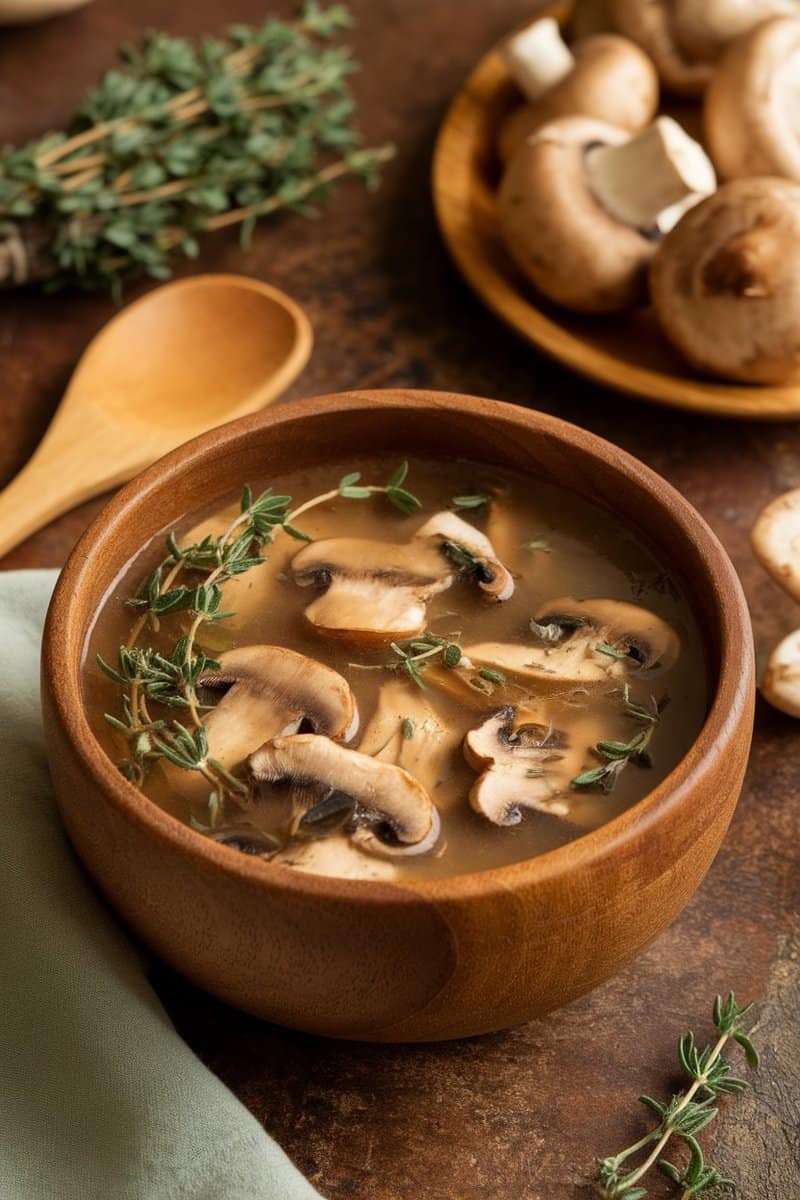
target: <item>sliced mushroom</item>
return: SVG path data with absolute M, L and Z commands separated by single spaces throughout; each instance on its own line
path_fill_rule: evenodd
M 760 686 L 762 694 L 768 703 L 791 716 L 800 718 L 800 629 L 782 639 L 771 652 Z
M 428 602 L 438 593 L 450 587 L 460 575 L 472 575 L 488 599 L 505 600 L 513 591 L 513 578 L 496 557 L 490 542 L 482 533 L 449 511 L 433 515 L 408 543 L 398 544 L 351 538 L 324 539 L 310 544 L 293 557 L 291 568 L 293 579 L 301 586 L 318 586 L 326 590 L 306 608 L 305 617 L 319 631 L 332 637 L 375 643 L 411 637 L 425 627 Z
M 327 738 L 311 733 L 271 739 L 250 756 L 248 763 L 252 777 L 261 782 L 272 783 L 289 780 L 305 785 L 318 784 L 353 798 L 357 807 L 354 829 L 350 837 L 354 844 L 369 852 L 387 855 L 427 853 L 434 846 L 439 834 L 438 814 L 421 784 L 402 768 L 339 745 Z
M 432 795 L 447 774 L 449 762 L 460 741 L 458 731 L 436 711 L 427 695 L 409 681 L 392 679 L 381 687 L 376 710 L 364 731 L 358 750 L 381 761 L 393 763 L 408 771 Z
M 680 642 L 674 629 L 654 613 L 633 604 L 609 599 L 577 599 L 568 597 L 550 603 L 537 613 L 532 624 L 533 637 L 530 643 L 483 643 L 465 646 L 462 655 L 476 668 L 493 668 L 517 683 L 534 688 L 539 695 L 599 684 L 629 674 L 671 665 L 679 654 Z
M 271 863 L 315 874 L 344 879 L 359 879 L 379 881 L 395 879 L 401 874 L 398 865 L 389 858 L 382 858 L 364 853 L 343 834 L 328 837 L 293 841 L 283 849 L 268 857 Z
M 591 748 L 613 730 L 599 713 L 580 709 L 569 715 L 569 730 L 555 729 L 544 707 L 530 708 L 507 705 L 496 711 L 464 737 L 463 752 L 468 765 L 479 774 L 469 794 L 470 803 L 474 810 L 495 824 L 505 826 L 519 824 L 526 810 L 536 810 L 583 828 L 593 828 L 602 820 L 593 804 L 588 812 L 585 798 L 571 789 L 572 780 L 592 763 Z
M 726 45 L 745 34 L 767 18 L 796 10 L 795 0 L 610 0 L 610 12 L 616 28 L 639 45 L 653 59 L 665 88 L 680 95 L 699 95 L 712 78 L 715 62 Z
M 722 57 L 706 92 L 703 115 L 705 135 L 710 154 L 720 174 L 727 179 L 761 176 L 779 176 L 800 182 L 800 9 L 795 5 L 796 18 L 779 17 L 758 26 L 749 34 L 733 43 Z
M 335 739 L 350 740 L 359 726 L 355 699 L 346 680 L 335 671 L 313 659 L 280 646 L 254 645 L 237 648 L 220 655 L 218 669 L 206 671 L 199 679 L 200 686 L 210 689 L 227 689 L 215 707 L 203 715 L 211 755 L 229 769 L 236 766 L 268 738 L 295 731 L 305 722 L 316 732 Z
M 655 313 L 665 335 L 695 368 L 728 379 L 765 384 L 786 382 L 800 377 L 800 185 L 779 178 L 734 179 L 689 212 L 665 239 L 650 266 L 650 290 Z
M 502 54 L 510 72 L 528 102 L 514 110 L 501 126 L 498 143 L 501 159 L 506 163 L 526 137 L 547 122 L 566 115 L 586 115 L 633 132 L 642 129 L 655 116 L 658 100 L 658 77 L 652 62 L 640 48 L 627 39 L 614 34 L 600 34 L 577 41 L 570 50 L 562 40 L 556 22 L 551 18 L 541 18 L 507 41 Z
M 772 577 L 792 598 L 800 603 L 800 487 L 789 491 L 772 500 L 760 513 L 751 531 L 751 544 L 757 557 Z
M 579 312 L 614 312 L 644 300 L 647 266 L 663 233 L 674 225 L 683 213 L 716 188 L 715 172 L 703 150 L 671 118 L 661 117 L 631 140 L 623 130 L 585 117 L 565 117 L 538 130 L 519 148 L 506 171 L 498 194 L 500 229 L 508 250 L 522 272 L 548 299 Z

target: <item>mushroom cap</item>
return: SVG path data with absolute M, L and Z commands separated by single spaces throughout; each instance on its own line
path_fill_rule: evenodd
M 266 739 L 295 728 L 305 719 L 316 732 L 337 739 L 350 740 L 358 729 L 358 713 L 355 699 L 347 681 L 337 672 L 314 659 L 280 646 L 251 644 L 220 654 L 218 668 L 205 671 L 198 681 L 201 686 L 211 689 L 228 688 L 217 705 L 203 717 L 209 741 L 209 753 L 227 766 L 236 765 Z
M 703 112 L 705 139 L 719 174 L 728 179 L 767 175 L 800 181 L 800 8 L 797 17 L 779 17 L 769 20 L 732 44 L 721 59 L 706 93 Z
M 451 510 L 443 510 L 431 517 L 417 532 L 416 539 L 436 546 L 452 562 L 447 550 L 451 544 L 467 551 L 479 564 L 477 579 L 480 590 L 490 599 L 502 602 L 510 598 L 514 591 L 514 579 L 510 572 L 499 559 L 492 543 L 488 537 Z
M 800 603 L 800 487 L 779 496 L 765 506 L 758 516 L 751 532 L 751 545 L 758 559 L 773 578 L 792 598 Z
M 776 178 L 755 178 L 731 181 L 687 212 L 662 242 L 650 269 L 650 289 L 654 310 L 664 333 L 695 368 L 727 378 L 753 383 L 782 383 L 800 374 L 800 185 Z
M 432 847 L 431 835 L 435 824 L 434 808 L 427 793 L 420 783 L 400 767 L 344 747 L 325 737 L 313 734 L 297 734 L 271 739 L 250 756 L 248 763 L 253 778 L 266 782 L 291 780 L 307 784 L 319 783 L 353 798 L 361 810 L 361 826 L 352 837 L 369 850 L 376 840 L 372 827 L 379 826 L 388 827 L 401 850 L 403 846 Z M 392 847 L 382 843 L 382 851 L 391 851 Z
M 800 629 L 782 639 L 770 654 L 760 687 L 763 696 L 768 703 L 791 716 L 800 718 Z
M 574 43 L 571 48 L 576 61 L 573 70 L 559 83 L 548 90 L 540 100 L 517 107 L 504 121 L 498 135 L 498 148 L 502 162 L 508 162 L 524 139 L 548 122 L 563 116 L 582 115 L 600 120 L 629 132 L 635 132 L 643 128 L 652 120 L 658 105 L 658 75 L 650 59 L 634 42 L 615 34 L 607 33 L 588 37 Z
M 542 127 L 519 148 L 505 172 L 498 195 L 498 213 L 501 232 L 507 248 L 520 270 L 547 298 L 577 312 L 615 312 L 637 304 L 645 295 L 645 269 L 658 243 L 633 227 L 620 223 L 603 208 L 589 188 L 585 166 L 586 148 L 602 145 L 620 145 L 628 139 L 625 131 L 586 117 L 566 117 Z
M 673 23 L 681 49 L 691 60 L 715 63 L 729 44 L 743 37 L 762 22 L 779 15 L 798 13 L 797 0 L 673 0 Z

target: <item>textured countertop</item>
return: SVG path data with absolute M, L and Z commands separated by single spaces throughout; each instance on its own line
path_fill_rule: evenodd
M 597 1156 L 618 1150 L 642 1134 L 644 1114 L 634 1100 L 641 1091 L 663 1097 L 675 1079 L 675 1040 L 690 1023 L 701 1037 L 708 1029 L 712 994 L 730 988 L 759 1002 L 763 1066 L 752 1093 L 731 1103 L 703 1141 L 724 1173 L 736 1178 L 745 1200 L 794 1200 L 800 1193 L 800 981 L 798 977 L 800 864 L 800 726 L 759 704 L 751 768 L 731 831 L 710 874 L 682 917 L 623 974 L 569 1008 L 522 1029 L 461 1043 L 403 1048 L 331 1043 L 262 1024 L 224 1007 L 160 969 L 157 986 L 175 1022 L 201 1057 L 229 1084 L 330 1200 L 578 1200 Z M 439 242 L 429 196 L 429 164 L 434 135 L 449 98 L 484 49 L 531 10 L 523 0 L 353 0 L 359 26 L 352 37 L 364 69 L 355 81 L 368 141 L 394 140 L 400 150 L 379 193 L 367 196 L 355 182 L 341 187 L 318 223 L 291 216 L 262 227 L 247 255 L 230 235 L 206 243 L 197 269 L 251 273 L 286 289 L 307 308 L 316 330 L 316 350 L 289 396 L 387 384 L 452 389 L 542 408 L 614 440 L 663 474 L 702 512 L 733 557 L 748 594 L 760 652 L 800 617 L 757 565 L 748 547 L 748 526 L 759 507 L 779 490 L 800 484 L 800 430 L 797 425 L 740 425 L 674 413 L 607 393 L 547 361 L 498 324 L 462 284 Z M 88 85 L 110 64 L 116 47 L 151 26 L 194 35 L 293 8 L 286 0 L 185 0 L 168 6 L 156 0 L 99 0 L 85 9 L 43 25 L 0 33 L 0 142 L 17 141 L 62 125 Z M 106 298 L 29 293 L 0 297 L 0 480 L 7 480 L 33 450 L 87 341 L 114 311 Z M 101 500 L 56 521 L 5 559 L 4 567 L 60 565 Z

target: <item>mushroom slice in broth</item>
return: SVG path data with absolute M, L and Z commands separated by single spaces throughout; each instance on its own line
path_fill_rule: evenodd
M 428 604 L 434 596 L 450 587 L 461 576 L 472 577 L 487 599 L 501 601 L 510 597 L 515 589 L 512 575 L 496 556 L 488 538 L 452 512 L 440 512 L 429 519 L 408 543 L 389 543 L 357 538 L 322 539 L 307 546 L 293 557 L 290 573 L 298 585 L 325 589 L 305 610 L 306 619 L 317 631 L 331 637 L 371 644 L 410 638 L 424 629 Z
M 437 712 L 428 695 L 409 680 L 391 679 L 381 687 L 375 712 L 364 731 L 358 751 L 381 761 L 394 763 L 408 771 L 431 795 L 452 769 L 452 758 L 458 747 L 461 735 L 457 727 Z
M 351 839 L 354 845 L 370 852 L 390 855 L 427 853 L 435 845 L 439 832 L 438 815 L 424 787 L 406 771 L 392 763 L 382 762 L 366 754 L 343 747 L 327 738 L 312 734 L 298 734 L 291 736 L 274 738 L 249 757 L 248 764 L 254 780 L 266 783 L 289 781 L 303 785 L 320 785 L 352 798 L 355 804 Z
M 204 715 L 210 755 L 227 768 L 235 767 L 268 738 L 295 731 L 305 722 L 316 732 L 335 739 L 350 740 L 358 729 L 358 713 L 355 699 L 348 683 L 339 673 L 311 658 L 281 646 L 253 645 L 230 650 L 220 656 L 218 667 L 205 672 L 199 679 L 200 686 L 212 690 L 226 689 L 216 706 Z
M 508 826 L 519 824 L 526 811 L 537 811 L 578 825 L 591 826 L 598 822 L 586 810 L 582 797 L 572 792 L 570 785 L 586 764 L 592 745 L 609 731 L 600 714 L 577 710 L 565 728 L 555 728 L 544 709 L 507 705 L 492 714 L 464 737 L 463 752 L 468 765 L 480 774 L 469 792 L 469 801 L 473 809 L 495 825 Z

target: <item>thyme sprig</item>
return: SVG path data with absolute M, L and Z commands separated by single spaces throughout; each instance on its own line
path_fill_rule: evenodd
M 206 38 L 197 44 L 161 33 L 148 34 L 140 48 L 123 47 L 119 63 L 86 96 L 67 132 L 49 134 L 23 146 L 0 151 L 0 282 L 9 285 L 40 278 L 119 290 L 121 276 L 135 269 L 160 279 L 169 277 L 174 250 L 195 257 L 200 233 L 240 224 L 245 245 L 258 218 L 283 208 L 311 215 L 336 179 L 351 173 L 374 187 L 380 166 L 393 154 L 391 147 L 363 150 L 352 121 L 355 108 L 348 81 L 357 67 L 348 48 L 325 43 L 351 25 L 347 9 L 339 3 L 324 9 L 313 1 L 304 5 L 297 21 L 268 20 L 259 27 L 232 25 L 225 38 Z
M 445 668 L 452 669 L 458 666 L 463 655 L 458 642 L 459 634 L 443 637 L 426 632 L 418 637 L 399 642 L 390 642 L 390 648 L 394 656 L 391 660 L 379 664 L 349 663 L 350 667 L 362 670 L 377 670 L 402 671 L 421 689 L 426 690 L 427 686 L 423 677 L 423 671 L 437 658 Z
M 126 602 L 139 612 L 126 644 L 119 647 L 115 666 L 97 656 L 98 667 L 122 689 L 121 714 L 106 714 L 106 719 L 127 741 L 128 755 L 119 765 L 125 775 L 140 786 L 153 763 L 162 758 L 177 767 L 201 774 L 212 786 L 208 797 L 210 828 L 215 825 L 227 799 L 246 801 L 249 787 L 208 753 L 208 740 L 201 713 L 207 708 L 198 697 L 199 679 L 219 664 L 196 645 L 202 626 L 230 618 L 236 613 L 223 607 L 224 587 L 230 580 L 266 562 L 264 550 L 279 532 L 307 542 L 313 539 L 294 525 L 294 520 L 314 508 L 337 499 L 361 500 L 381 495 L 406 515 L 421 507 L 421 502 L 403 487 L 409 467 L 404 461 L 383 485 L 362 485 L 357 471 L 344 476 L 336 488 L 308 500 L 292 510 L 292 498 L 268 488 L 255 497 L 249 485 L 244 486 L 237 514 L 221 535 L 181 544 L 173 531 L 166 536 L 167 553 Z M 138 643 L 146 626 L 158 633 L 164 618 L 189 617 L 188 629 L 181 633 L 169 653 Z M 163 714 L 163 710 L 182 710 L 183 722 Z M 153 714 L 150 705 L 162 710 Z
M 601 790 L 607 792 L 612 790 L 621 771 L 629 764 L 649 768 L 651 762 L 648 752 L 648 747 L 660 719 L 660 707 L 654 698 L 651 703 L 652 707 L 648 708 L 631 701 L 627 684 L 623 694 L 622 714 L 643 726 L 628 742 L 613 740 L 599 740 L 592 749 L 593 754 L 603 760 L 600 765 L 586 770 L 573 778 L 570 785 L 573 790 Z M 595 648 L 601 650 L 600 644 Z
M 741 1007 L 737 1004 L 734 993 L 730 992 L 727 997 L 717 996 L 713 1008 L 713 1021 L 719 1035 L 714 1043 L 700 1049 L 691 1030 L 680 1039 L 678 1049 L 680 1065 L 691 1084 L 664 1104 L 644 1095 L 638 1099 L 659 1119 L 657 1125 L 636 1142 L 619 1153 L 601 1160 L 595 1190 L 601 1200 L 643 1200 L 649 1193 L 641 1183 L 650 1170 L 656 1167 L 679 1189 L 680 1200 L 708 1194 L 714 1189 L 731 1185 L 712 1164 L 707 1163 L 696 1135 L 715 1119 L 719 1112 L 713 1103 L 718 1097 L 743 1091 L 749 1084 L 733 1074 L 731 1064 L 722 1052 L 730 1040 L 738 1043 L 744 1051 L 748 1065 L 752 1070 L 758 1067 L 758 1054 L 741 1019 L 753 1008 L 750 1004 Z M 681 1168 L 660 1156 L 672 1138 L 678 1138 L 689 1150 L 688 1162 Z M 625 1165 L 647 1150 L 647 1154 L 638 1166 L 630 1169 Z

